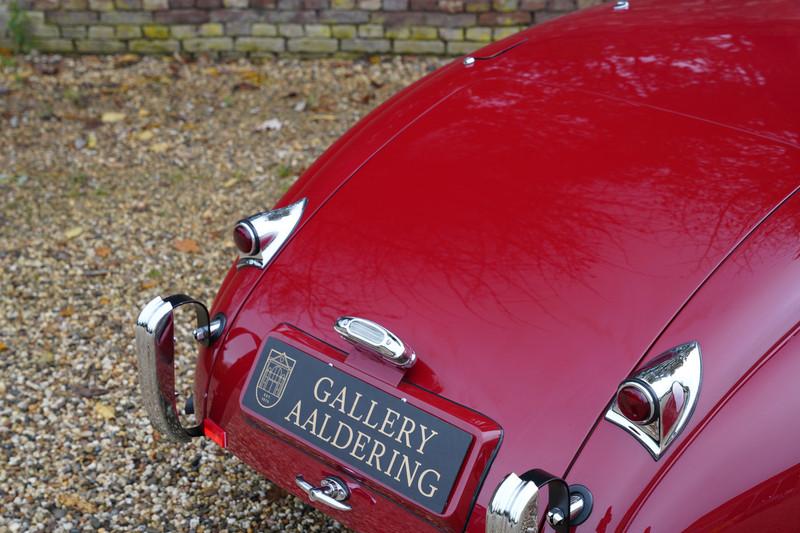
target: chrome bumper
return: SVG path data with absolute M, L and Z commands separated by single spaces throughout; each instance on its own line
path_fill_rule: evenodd
M 142 310 L 137 320 L 135 337 L 138 362 L 139 382 L 144 406 L 153 427 L 166 438 L 175 441 L 187 441 L 194 437 L 202 435 L 202 424 L 190 427 L 182 426 L 176 402 L 174 362 L 175 349 L 174 342 L 173 309 L 184 305 L 192 305 L 196 311 L 198 331 L 210 331 L 208 311 L 204 305 L 185 295 L 174 295 L 164 299 L 157 297 L 150 301 Z M 208 337 L 199 341 L 207 344 L 212 338 Z

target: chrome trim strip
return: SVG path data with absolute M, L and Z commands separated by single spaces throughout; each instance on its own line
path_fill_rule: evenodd
M 135 334 L 139 381 L 143 404 L 153 427 L 167 438 L 174 441 L 187 441 L 194 437 L 202 435 L 202 426 L 185 427 L 181 424 L 178 407 L 176 403 L 174 365 L 174 338 L 168 328 L 172 325 L 173 311 L 176 307 L 188 303 L 195 304 L 199 327 L 208 327 L 208 314 L 203 305 L 183 295 L 177 295 L 164 299 L 156 297 L 146 304 L 138 317 L 135 329 Z
M 696 404 L 702 380 L 702 360 L 699 342 L 694 341 L 676 347 L 660 355 L 638 372 L 626 380 L 623 384 L 639 381 L 650 387 L 655 394 L 657 416 L 650 422 L 643 424 L 636 424 L 625 418 L 617 407 L 616 396 L 605 414 L 606 419 L 624 429 L 636 438 L 657 461 L 686 426 Z M 670 401 L 678 407 L 666 420 L 664 415 L 671 406 Z M 669 424 L 669 419 L 674 419 L 673 423 Z M 682 405 L 677 406 L 678 400 Z
M 307 204 L 308 199 L 304 198 L 288 206 L 255 215 L 239 222 L 250 226 L 255 233 L 258 248 L 249 254 L 239 253 L 240 257 L 237 263 L 237 269 L 246 266 L 252 266 L 263 269 L 268 265 L 291 235 L 298 224 Z
M 389 330 L 378 324 L 366 319 L 348 316 L 342 316 L 335 321 L 334 328 L 345 340 L 378 356 L 390 364 L 403 368 L 409 368 L 416 363 L 416 355 L 414 351 Z

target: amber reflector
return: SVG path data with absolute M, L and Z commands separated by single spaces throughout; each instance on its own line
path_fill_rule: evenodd
M 654 406 L 648 394 L 638 387 L 629 385 L 621 387 L 617 395 L 617 405 L 621 414 L 634 423 L 641 424 L 649 422 L 653 416 Z
M 217 424 L 208 418 L 205 418 L 203 422 L 204 430 L 204 434 L 210 439 L 216 443 L 222 448 L 226 448 L 227 444 L 226 432 Z
M 236 246 L 243 254 L 250 255 L 255 252 L 256 243 L 252 232 L 245 224 L 241 223 L 235 226 L 233 234 L 233 239 Z

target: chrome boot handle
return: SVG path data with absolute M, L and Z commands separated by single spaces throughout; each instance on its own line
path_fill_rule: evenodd
M 296 478 L 296 485 L 305 492 L 311 501 L 319 502 L 340 511 L 350 511 L 352 507 L 342 502 L 349 498 L 350 492 L 344 481 L 334 476 L 328 476 L 322 480 L 319 487 L 315 487 L 304 480 L 303 476 L 299 475 Z

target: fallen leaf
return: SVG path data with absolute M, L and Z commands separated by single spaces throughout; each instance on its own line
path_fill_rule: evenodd
M 70 305 L 67 306 L 63 308 L 62 308 L 60 312 L 59 311 L 60 316 L 66 318 L 71 316 L 74 314 L 75 310 L 74 306 Z
M 233 92 L 246 91 L 255 91 L 259 89 L 258 86 L 248 82 L 241 82 L 236 84 L 232 87 Z
M 272 118 L 263 122 L 256 127 L 254 131 L 258 132 L 271 131 L 279 131 L 282 127 L 282 122 L 276 118 Z
M 267 81 L 267 77 L 261 72 L 253 70 L 247 70 L 241 73 L 241 77 L 251 83 L 258 85 L 262 84 Z
M 113 408 L 103 403 L 97 402 L 94 406 L 94 410 L 98 415 L 107 420 L 112 420 L 115 416 L 115 412 Z
M 276 485 L 271 485 L 269 489 L 267 489 L 266 494 L 268 501 L 278 501 L 286 497 L 288 493 L 280 487 Z
M 121 54 L 123 55 L 116 56 L 114 60 L 114 64 L 116 68 L 121 68 L 128 67 L 137 63 L 141 60 L 141 56 L 134 54 Z
M 154 137 L 154 133 L 151 131 L 147 130 L 140 132 L 137 136 L 138 140 L 142 141 L 146 141 L 150 140 Z
M 98 304 L 99 303 L 102 305 L 107 305 L 111 303 L 111 299 L 105 296 L 101 296 L 98 300 Z
M 97 139 L 96 135 L 92 132 L 90 132 L 87 136 L 87 143 L 86 147 L 90 149 L 92 149 L 96 148 L 97 144 Z
M 173 244 L 175 249 L 181 252 L 188 253 L 199 253 L 200 249 L 198 244 L 195 240 L 191 239 L 176 239 Z
M 104 246 L 100 246 L 96 248 L 95 249 L 95 254 L 100 257 L 104 258 L 109 256 L 111 252 L 111 248 Z
M 35 362 L 39 365 L 44 366 L 52 366 L 55 362 L 55 357 L 53 353 L 49 352 L 46 352 L 41 354 L 35 358 Z
M 149 110 L 142 108 L 143 109 L 139 109 L 138 114 L 139 117 L 144 118 L 149 116 L 150 114 Z
M 156 287 L 157 283 L 155 280 L 147 280 L 143 282 L 142 281 L 141 288 L 144 289 L 151 289 L 155 287 Z
M 238 181 L 238 179 L 236 178 L 232 178 L 223 183 L 223 187 L 225 188 L 229 188 L 235 185 Z
M 59 506 L 75 509 L 83 513 L 94 514 L 97 510 L 95 505 L 77 495 L 71 494 L 62 494 L 57 495 L 56 499 Z
M 85 398 L 89 398 L 98 397 L 109 393 L 109 389 L 105 389 L 76 384 L 67 385 L 69 390 L 77 395 Z
M 153 144 L 150 148 L 150 150 L 156 153 L 162 153 L 168 150 L 170 144 L 166 143 L 162 142 L 163 143 L 159 143 Z
M 312 116 L 312 120 L 323 121 L 334 121 L 338 119 L 335 115 L 327 114 L 320 114 Z
M 8 346 L 4 342 L 0 341 L 0 352 L 2 352 L 8 350 Z
M 104 123 L 114 123 L 122 121 L 126 119 L 126 114 L 119 112 L 104 112 L 101 117 L 101 121 Z
M 73 239 L 80 235 L 83 231 L 84 230 L 80 227 L 74 227 L 69 229 L 64 232 L 64 236 L 68 239 Z

